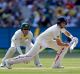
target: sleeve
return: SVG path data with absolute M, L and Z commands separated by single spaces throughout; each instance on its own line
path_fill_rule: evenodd
M 18 48 L 16 49 L 21 56 L 23 54 L 21 48 L 20 47 L 16 47 Z
M 16 31 L 13 36 L 12 39 L 13 40 L 18 40 L 20 36 L 21 35 L 19 31 Z
M 62 30 L 61 28 L 61 32 L 64 33 L 67 31 L 64 27 Z
M 65 29 L 62 29 L 62 33 L 63 33 L 68 37 L 71 39 L 73 38 L 73 36 L 70 32 Z
M 14 40 L 15 46 L 16 44 L 16 49 L 20 55 L 23 54 L 21 48 L 20 49 L 20 44 L 19 40 L 15 39 L 17 40 Z
M 20 47 L 20 38 L 19 38 L 20 36 L 20 32 L 18 31 L 16 31 L 12 38 L 12 40 L 15 44 L 16 45 L 16 49 L 20 55 L 21 53 L 22 55 L 22 51 Z

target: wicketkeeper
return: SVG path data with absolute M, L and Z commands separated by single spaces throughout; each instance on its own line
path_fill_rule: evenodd
M 32 32 L 30 30 L 30 24 L 26 23 L 22 23 L 21 28 L 15 32 L 11 40 L 11 45 L 7 52 L 2 60 L 2 62 L 0 66 L 2 67 L 6 66 L 5 65 L 4 61 L 7 59 L 12 58 L 15 52 L 18 51 L 21 56 L 23 53 L 20 47 L 20 46 L 24 46 L 25 48 L 25 54 L 34 46 L 32 42 L 33 36 Z M 37 67 L 41 67 L 43 65 L 40 63 L 39 56 L 40 55 L 35 55 L 34 59 L 34 63 Z M 34 51 L 33 50 L 33 52 L 34 52 Z

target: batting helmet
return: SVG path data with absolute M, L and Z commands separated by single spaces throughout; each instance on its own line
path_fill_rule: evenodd
M 60 25 L 60 23 L 65 22 L 65 25 L 67 25 L 67 21 L 65 17 L 61 16 L 63 17 L 59 17 L 57 20 L 57 25 Z
M 22 23 L 21 26 L 21 30 L 25 29 L 30 30 L 30 24 L 28 23 Z

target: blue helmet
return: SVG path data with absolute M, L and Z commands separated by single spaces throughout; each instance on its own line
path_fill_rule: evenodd
M 21 26 L 21 30 L 25 29 L 30 30 L 30 24 L 28 23 L 22 23 Z
M 67 21 L 65 17 L 61 16 L 63 17 L 59 17 L 57 20 L 57 25 L 59 25 L 63 22 L 65 22 L 65 25 L 67 25 Z

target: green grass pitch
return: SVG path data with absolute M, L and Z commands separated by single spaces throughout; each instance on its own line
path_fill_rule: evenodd
M 52 69 L 51 66 L 53 62 L 54 64 L 54 59 L 55 55 L 52 55 L 55 53 L 51 52 L 50 53 L 52 54 L 46 53 L 44 54 L 43 52 L 40 56 L 41 62 L 43 65 L 43 67 L 39 68 L 35 67 L 34 63 L 33 62 L 32 60 L 29 64 L 24 64 L 26 63 L 22 64 L 16 64 L 12 66 L 12 69 L 0 68 L 0 74 L 80 74 L 80 50 L 77 52 L 68 53 L 64 58 L 62 62 L 64 66 L 64 68 L 60 69 Z M 1 56 L 0 59 L 0 63 L 2 58 Z M 2 56 L 4 55 L 2 55 L 0 54 Z

